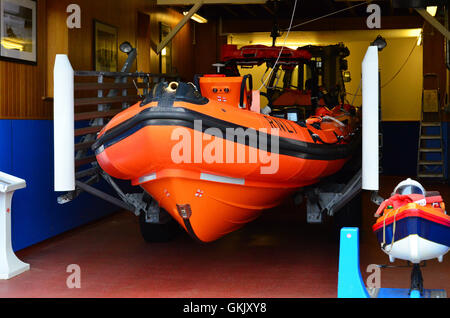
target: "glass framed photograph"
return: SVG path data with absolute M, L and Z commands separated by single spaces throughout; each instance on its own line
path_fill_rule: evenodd
M 0 0 L 0 59 L 8 60 L 35 65 L 37 62 L 37 5 L 36 1 L 30 0 Z
M 96 20 L 94 20 L 94 61 L 95 71 L 117 72 L 118 68 L 118 31 L 117 27 L 106 24 Z

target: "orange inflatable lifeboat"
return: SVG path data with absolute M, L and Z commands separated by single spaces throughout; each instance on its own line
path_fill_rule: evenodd
M 360 140 L 357 128 L 359 123 L 355 117 L 344 111 L 334 117 L 326 116 L 312 118 L 305 122 L 295 122 L 250 111 L 250 95 L 246 85 L 242 85 L 243 78 L 211 77 L 200 79 L 200 90 L 192 83 L 162 83 L 155 87 L 145 100 L 125 110 L 110 121 L 100 133 L 93 147 L 101 168 L 112 177 L 129 180 L 136 186 L 141 186 L 193 237 L 203 242 L 211 242 L 239 228 L 258 217 L 262 210 L 278 205 L 287 196 L 302 187 L 316 183 L 322 178 L 338 172 L 357 148 Z M 241 88 L 241 94 L 235 94 L 236 87 Z

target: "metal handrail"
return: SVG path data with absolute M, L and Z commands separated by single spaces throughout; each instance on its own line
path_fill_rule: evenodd
M 145 77 L 149 78 L 153 77 L 164 78 L 176 78 L 180 76 L 177 74 L 159 74 L 155 73 L 135 72 L 132 73 L 128 72 L 117 72 L 95 71 L 86 71 L 80 70 L 82 71 L 75 71 L 74 74 L 75 76 L 84 77 L 90 77 L 88 76 L 95 77 L 101 76 L 108 77 L 115 77 L 113 78 L 122 77 L 135 77 L 135 78 L 139 77 L 143 78 Z

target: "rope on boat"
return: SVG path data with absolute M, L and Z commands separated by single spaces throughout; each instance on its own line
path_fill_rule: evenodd
M 330 120 L 335 122 L 342 127 L 345 127 L 346 125 L 337 119 L 333 117 L 329 116 L 324 116 L 323 119 Z
M 353 99 L 350 105 L 353 106 L 354 106 L 354 103 L 356 99 L 356 97 L 361 97 L 362 95 L 363 94 L 359 94 L 359 92 L 362 86 L 362 77 L 359 83 L 358 87 L 355 93 L 354 94 L 346 92 L 346 94 L 352 95 L 353 97 Z
M 389 254 L 392 250 L 394 242 L 395 242 L 396 222 L 396 216 L 399 211 L 399 209 L 396 209 L 394 215 L 392 234 L 392 238 L 391 243 L 389 246 L 389 250 L 386 248 L 388 247 L 386 243 L 386 220 L 392 211 L 389 211 L 387 215 L 384 217 L 383 224 L 383 242 L 381 245 L 382 249 L 386 251 L 385 252 Z

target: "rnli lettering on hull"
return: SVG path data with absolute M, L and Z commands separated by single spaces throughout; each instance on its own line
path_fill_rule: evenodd
M 291 134 L 293 134 L 297 133 L 294 126 L 288 121 L 283 122 L 283 121 L 273 117 L 264 116 L 264 117 L 268 122 L 271 126 L 271 128 L 276 128 L 281 130 L 282 131 L 287 132 Z

